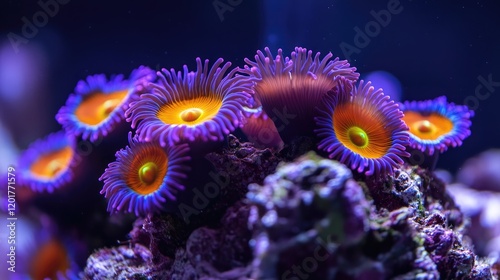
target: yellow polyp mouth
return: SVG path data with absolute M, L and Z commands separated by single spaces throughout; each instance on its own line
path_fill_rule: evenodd
M 161 187 L 168 168 L 168 159 L 162 148 L 150 146 L 144 146 L 139 152 L 134 158 L 134 159 L 130 166 L 129 172 L 125 176 L 126 185 L 135 192 L 141 195 L 147 195 L 156 192 Z
M 128 88 L 123 90 L 117 91 L 111 93 L 95 92 L 85 97 L 81 103 L 75 110 L 75 114 L 78 120 L 83 123 L 89 125 L 96 125 L 107 119 L 112 112 L 121 104 L 128 94 Z
M 216 116 L 222 106 L 222 101 L 219 97 L 210 95 L 208 96 L 197 97 L 189 100 L 182 100 L 163 105 L 157 113 L 157 117 L 166 124 L 175 125 L 183 125 L 194 126 L 212 119 Z
M 59 175 L 67 169 L 73 156 L 73 149 L 70 147 L 64 147 L 64 148 L 48 153 L 42 155 L 31 165 L 30 169 L 31 173 L 39 177 L 47 179 L 53 178 Z
M 403 117 L 403 121 L 407 124 L 411 133 L 421 139 L 426 140 L 437 140 L 438 138 L 451 132 L 453 128 L 453 124 L 451 120 L 439 114 L 434 113 L 429 115 L 425 116 L 417 112 L 408 111 L 403 113 L 406 115 Z
M 67 252 L 65 248 L 61 243 L 56 240 L 52 240 L 42 245 L 34 255 L 32 261 L 31 260 L 30 274 L 34 280 L 53 279 L 58 279 L 57 275 L 59 271 L 60 272 L 65 273 L 71 267 L 71 263 Z
M 202 116 L 203 112 L 204 111 L 198 108 L 191 108 L 181 112 L 181 113 L 179 116 L 183 121 L 188 122 L 193 122 L 197 120 Z
M 351 143 L 361 148 L 366 148 L 364 147 L 368 146 L 369 141 L 368 136 L 364 130 L 358 127 L 354 126 L 354 127 L 349 128 L 347 132 L 347 135 Z
M 378 113 L 376 109 L 365 105 L 365 106 L 355 103 L 339 104 L 335 109 L 332 116 L 334 132 L 338 140 L 348 149 L 366 158 L 374 159 L 383 157 L 390 148 L 392 144 L 391 134 L 384 125 L 384 118 Z

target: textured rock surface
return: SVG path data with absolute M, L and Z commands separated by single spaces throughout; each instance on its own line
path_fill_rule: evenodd
M 90 256 L 87 261 L 87 265 L 84 272 L 87 279 L 142 279 L 143 275 L 150 275 L 154 274 L 150 265 L 152 262 L 152 253 L 142 245 L 136 244 L 133 246 L 122 246 L 114 248 L 102 249 Z
M 404 166 L 395 172 L 394 176 L 368 178 L 358 174 L 353 176 L 348 168 L 339 163 L 308 154 L 291 163 L 281 164 L 276 171 L 263 180 L 274 168 L 279 160 L 271 151 L 256 149 L 250 144 L 230 140 L 230 148 L 219 155 L 213 154 L 209 158 L 216 168 L 227 175 L 229 184 L 213 207 L 191 216 L 187 224 L 185 217 L 173 215 L 160 215 L 138 220 L 131 234 L 131 245 L 97 251 L 88 260 L 85 274 L 88 279 L 95 279 L 108 274 L 100 269 L 113 267 L 115 275 L 128 279 L 494 279 L 500 264 L 492 259 L 480 259 L 474 253 L 464 233 L 467 221 L 445 189 L 445 185 L 430 172 L 416 167 Z M 249 183 L 249 192 L 244 191 Z

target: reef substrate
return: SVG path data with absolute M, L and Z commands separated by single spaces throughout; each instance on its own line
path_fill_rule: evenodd
M 192 213 L 188 217 L 177 214 L 157 214 L 138 219 L 130 235 L 130 244 L 98 250 L 89 257 L 84 273 L 86 279 L 351 279 L 496 279 L 500 274 L 500 263 L 496 260 L 477 257 L 465 233 L 468 221 L 446 190 L 445 184 L 430 171 L 416 166 L 401 165 L 392 175 L 370 176 L 354 173 L 342 163 L 322 158 L 311 152 L 292 161 L 289 152 L 301 150 L 299 142 L 279 153 L 266 149 L 256 148 L 252 143 L 240 143 L 235 137 L 229 136 L 228 145 L 222 152 L 209 154 L 206 158 L 212 163 L 217 174 L 224 174 L 226 184 L 206 208 Z

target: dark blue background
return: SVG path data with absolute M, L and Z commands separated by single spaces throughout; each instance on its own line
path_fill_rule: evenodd
M 219 0 L 223 3 L 238 4 L 223 14 L 223 21 L 218 15 L 212 1 L 93 1 L 71 0 L 50 20 L 28 44 L 39 44 L 48 58 L 48 74 L 51 93 L 46 116 L 50 121 L 44 133 L 59 130 L 59 126 L 53 118 L 79 80 L 93 73 L 128 73 L 141 64 L 153 67 L 180 68 L 184 63 L 193 68 L 195 57 L 214 59 L 222 57 L 238 65 L 243 65 L 243 57 L 253 57 L 256 50 L 268 45 L 283 48 L 287 54 L 297 45 L 325 53 L 330 51 L 344 59 L 339 46 L 342 42 L 353 44 L 356 26 L 363 29 L 373 18 L 369 11 L 386 9 L 389 1 L 347 1 L 321 0 L 309 1 L 243 0 L 237 1 Z M 493 81 L 500 81 L 500 10 L 494 1 L 418 1 L 401 0 L 402 11 L 391 19 L 359 54 L 353 54 L 351 61 L 361 74 L 376 70 L 385 70 L 395 75 L 402 82 L 404 99 L 427 99 L 446 94 L 450 101 L 462 104 L 467 96 L 473 95 L 480 76 L 492 75 Z M 467 158 L 491 147 L 500 148 L 499 86 L 490 97 L 480 103 L 473 120 L 472 135 L 461 148 L 450 150 L 441 157 L 438 166 L 455 171 Z M 6 40 L 9 32 L 20 34 L 24 15 L 30 19 L 41 7 L 34 1 L 2 1 L 0 7 L 0 40 Z M 19 132 L 14 136 L 21 149 L 35 136 L 22 136 Z M 3 113 L 7 126 L 12 115 Z

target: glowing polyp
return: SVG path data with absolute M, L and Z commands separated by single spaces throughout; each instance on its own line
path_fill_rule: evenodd
M 176 210 L 175 202 L 177 193 L 185 189 L 183 182 L 191 168 L 186 163 L 191 159 L 188 155 L 189 149 L 188 144 L 183 144 L 165 147 L 161 147 L 157 143 L 141 142 L 136 138 L 132 139 L 132 132 L 128 132 L 129 146 L 116 153 L 116 161 L 109 164 L 100 180 L 105 182 L 101 192 L 108 200 L 108 212 L 129 212 L 134 213 L 138 216 L 145 216 L 150 213 Z
M 153 71 L 147 67 L 141 66 L 132 72 L 129 79 L 124 79 L 124 75 L 113 75 L 108 79 L 105 74 L 92 75 L 78 82 L 73 93 L 68 98 L 65 105 L 61 107 L 56 115 L 56 119 L 63 127 L 68 134 L 80 137 L 84 140 L 89 140 L 94 143 L 101 140 L 106 137 L 111 137 L 116 136 L 111 133 L 116 127 L 121 126 L 125 118 L 125 112 L 131 102 L 138 99 L 138 97 L 149 89 L 149 82 L 153 81 L 156 76 Z
M 243 117 L 241 113 L 242 107 L 247 105 L 247 101 L 253 93 L 254 78 L 244 75 L 237 75 L 239 67 L 227 72 L 232 64 L 228 62 L 223 65 L 223 59 L 219 59 L 210 67 L 208 60 L 203 61 L 197 57 L 195 71 L 190 71 L 187 66 L 183 66 L 183 71 L 179 71 L 163 69 L 158 73 L 158 82 L 150 84 L 152 89 L 149 93 L 142 94 L 138 100 L 131 103 L 126 113 L 127 121 L 131 122 L 131 127 L 136 129 L 139 141 L 144 142 L 158 142 L 161 147 L 170 146 L 177 144 L 196 141 L 211 142 L 220 142 L 229 134 L 242 125 Z
M 369 176 L 384 173 L 393 173 L 395 168 L 404 162 L 401 158 L 411 156 L 405 150 L 404 145 L 408 145 L 409 136 L 407 132 L 408 128 L 402 120 L 403 113 L 393 101 L 383 93 L 381 89 L 375 90 L 369 82 L 360 81 L 358 87 L 352 87 L 346 79 L 340 77 L 339 85 L 327 93 L 323 101 L 323 107 L 319 107 L 318 115 L 315 119 L 318 128 L 314 131 L 320 139 L 318 149 L 327 152 L 330 158 L 338 160 L 352 169 Z

